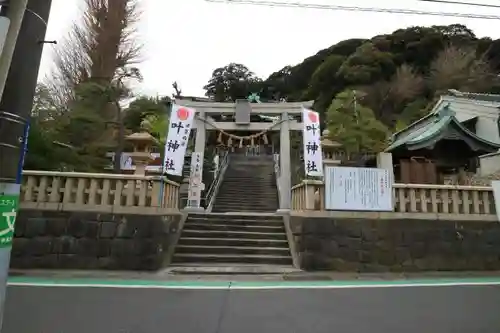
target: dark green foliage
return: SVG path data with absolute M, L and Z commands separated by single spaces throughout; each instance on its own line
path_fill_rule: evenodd
M 500 41 L 487 38 L 478 39 L 471 30 L 459 23 L 447 26 L 417 27 L 396 30 L 392 34 L 376 36 L 369 40 L 353 39 L 342 41 L 307 58 L 299 64 L 285 67 L 269 76 L 266 80 L 261 81 L 246 67 L 240 64 L 231 64 L 216 70 L 206 87 L 207 95 L 218 100 L 232 100 L 246 96 L 252 92 L 261 91 L 261 100 L 285 100 L 290 101 L 315 100 L 314 108 L 324 115 L 336 95 L 347 89 L 363 91 L 365 98 L 359 101 L 369 107 L 378 119 L 393 130 L 397 121 L 410 122 L 421 116 L 434 97 L 449 88 L 486 92 L 500 92 L 500 85 L 494 77 L 500 68 Z M 447 71 L 456 71 L 448 82 L 436 81 L 435 65 L 436 60 L 443 51 L 451 46 L 468 54 L 461 62 L 468 65 L 441 68 L 441 75 Z M 391 93 L 390 98 L 385 98 L 391 85 L 400 82 L 394 78 L 403 65 L 415 82 L 420 82 L 418 92 L 400 91 L 401 96 Z M 474 55 L 472 60 L 467 62 L 470 52 Z M 483 71 L 488 67 L 489 73 Z

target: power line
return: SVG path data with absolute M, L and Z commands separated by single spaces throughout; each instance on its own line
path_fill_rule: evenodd
M 500 8 L 500 5 L 487 4 L 479 3 L 464 2 L 445 0 L 416 0 L 421 2 L 440 3 L 446 4 L 461 5 L 472 6 L 476 7 L 491 8 Z
M 313 9 L 341 11 L 364 12 L 389 13 L 395 14 L 418 15 L 425 15 L 447 17 L 467 18 L 474 19 L 479 19 L 500 20 L 500 15 L 471 14 L 454 12 L 447 12 L 425 11 L 408 9 L 386 8 L 364 7 L 350 6 L 328 5 L 310 3 L 290 2 L 268 1 L 244 0 L 206 0 L 204 1 L 215 3 L 220 3 L 240 5 L 248 5 L 272 7 L 299 8 L 308 9 Z

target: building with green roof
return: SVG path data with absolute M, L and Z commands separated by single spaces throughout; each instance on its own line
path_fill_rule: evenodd
M 392 152 L 395 169 L 396 181 L 408 183 L 442 183 L 445 176 L 462 172 L 475 173 L 478 166 L 478 156 L 500 151 L 500 95 L 492 95 L 465 93 L 451 90 L 448 95 L 442 96 L 428 115 L 420 119 L 404 129 L 392 135 L 391 142 L 386 152 Z

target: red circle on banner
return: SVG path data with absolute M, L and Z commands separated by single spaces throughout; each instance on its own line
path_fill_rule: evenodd
M 189 112 L 188 110 L 184 108 L 181 108 L 177 110 L 177 115 L 179 119 L 183 121 L 187 120 L 189 116 Z
M 318 117 L 316 113 L 314 112 L 309 112 L 308 115 L 309 120 L 314 123 L 316 123 L 318 121 Z

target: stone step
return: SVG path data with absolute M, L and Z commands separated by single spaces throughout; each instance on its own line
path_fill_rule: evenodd
M 218 263 L 196 265 L 190 264 L 177 263 L 176 265 L 171 265 L 167 270 L 170 274 L 189 275 L 276 275 L 281 276 L 285 274 L 297 274 L 301 272 L 299 269 L 297 269 L 290 265 L 273 265 L 259 264 L 255 265 L 249 264 L 216 264 Z
M 263 209 L 267 211 L 276 211 L 278 208 L 277 200 L 271 201 L 264 203 L 253 202 L 249 200 L 247 201 L 236 201 L 233 199 L 229 199 L 225 200 L 221 198 L 215 201 L 214 208 L 225 208 L 230 209 L 234 212 L 238 212 L 239 210 L 252 209 L 258 211 L 259 209 Z
M 227 189 L 254 190 L 258 190 L 262 189 L 267 190 L 272 190 L 276 191 L 276 188 L 274 180 L 272 181 L 262 182 L 262 183 L 254 181 L 250 181 L 246 182 L 238 180 L 239 181 L 234 181 L 230 182 L 228 181 L 224 181 L 221 185 L 221 189 Z
M 268 191 L 260 190 L 255 191 L 243 189 L 221 189 L 221 190 L 218 194 L 218 196 L 231 195 L 237 195 L 239 199 L 240 196 L 249 197 L 253 195 L 253 199 L 260 196 L 264 196 L 268 197 L 277 196 L 277 194 L 275 191 L 269 190 Z
M 181 237 L 179 240 L 178 245 L 190 245 L 194 246 L 199 245 L 205 245 L 208 243 L 215 246 L 243 246 L 262 247 L 266 246 L 271 247 L 281 247 L 288 248 L 288 244 L 287 240 L 263 239 L 234 238 L 210 238 L 188 237 Z
M 277 199 L 273 200 L 269 200 L 260 203 L 250 199 L 243 200 L 224 198 L 219 198 L 214 202 L 214 207 L 222 207 L 227 206 L 228 208 L 235 209 L 241 208 L 270 209 L 272 208 L 277 209 Z M 237 212 L 238 210 L 234 211 Z
M 278 247 L 259 247 L 237 246 L 224 246 L 208 245 L 209 243 L 205 245 L 178 245 L 176 249 L 176 254 L 226 254 L 237 255 L 235 254 L 264 255 L 289 256 L 290 252 L 288 248 Z
M 252 173 L 252 171 L 261 171 L 266 173 L 267 174 L 273 174 L 274 172 L 274 166 L 265 165 L 259 164 L 250 164 L 246 165 L 242 164 L 237 164 L 239 165 L 234 165 L 225 170 L 231 173 L 235 173 L 237 172 L 243 174 L 260 176 L 256 173 Z
M 236 191 L 237 190 L 231 189 L 222 189 L 217 195 L 216 199 L 223 198 L 229 198 L 244 201 L 239 198 L 251 199 L 253 200 L 260 197 L 262 194 L 262 196 L 266 196 L 266 198 L 273 196 L 271 195 L 277 196 L 277 193 L 274 193 L 270 191 L 256 190 L 240 189 Z
M 238 177 L 245 178 L 274 178 L 274 168 L 261 168 L 254 166 L 246 166 L 239 169 L 227 169 L 223 177 L 230 177 L 234 178 Z
M 184 227 L 181 237 L 208 238 L 233 238 L 256 239 L 279 240 L 287 240 L 285 232 L 253 232 L 245 231 L 213 230 L 201 230 L 191 229 L 188 227 Z
M 263 174 L 274 174 L 274 167 L 272 166 L 254 165 L 245 165 L 241 164 L 233 167 L 229 167 L 229 168 L 225 170 L 231 174 L 235 173 L 247 175 L 253 175 L 258 177 L 259 176 Z M 261 173 L 256 173 L 259 172 Z
M 278 202 L 278 198 L 260 198 L 258 199 L 246 197 L 237 198 L 228 196 L 227 197 L 223 196 L 224 197 L 217 198 L 214 203 L 216 206 L 227 205 L 225 204 L 236 207 L 240 206 L 257 207 L 272 207 L 276 206 Z
M 227 181 L 223 181 L 221 184 L 220 190 L 225 189 L 229 189 L 250 190 L 256 190 L 277 191 L 276 186 L 274 180 L 265 182 L 261 182 L 247 181 L 248 182 L 237 180 L 239 181 L 233 181 L 231 182 Z
M 220 207 L 218 208 L 214 207 L 213 210 L 214 212 L 223 213 L 236 213 L 240 212 L 253 213 L 267 213 L 274 212 L 278 209 L 272 208 L 274 209 L 268 208 L 259 208 L 257 209 L 249 207 L 231 208 L 226 208 Z
M 251 214 L 224 214 L 210 213 L 198 214 L 192 213 L 194 214 L 189 214 L 189 218 L 199 219 L 203 218 L 208 220 L 213 219 L 223 219 L 227 221 L 233 220 L 240 221 L 256 221 L 260 220 L 273 221 L 283 221 L 283 217 L 281 215 L 271 214 L 257 214 L 259 215 Z
M 234 202 L 255 203 L 265 203 L 277 201 L 277 196 L 275 193 L 274 195 L 262 193 L 253 193 L 252 197 L 250 193 L 227 193 L 229 194 L 224 193 L 217 197 L 215 202 L 230 201 Z
M 223 184 L 231 184 L 238 183 L 246 185 L 262 185 L 271 184 L 269 185 L 275 184 L 275 180 L 270 178 L 268 179 L 255 179 L 247 178 L 249 179 L 237 177 L 233 178 L 229 178 L 225 177 L 222 183 Z
M 274 169 L 272 168 L 260 168 L 253 166 L 249 166 L 248 168 L 244 169 L 226 169 L 224 176 L 228 176 L 246 178 L 273 178 L 274 176 Z
M 189 216 L 186 221 L 186 225 L 192 223 L 198 224 L 221 225 L 229 225 L 234 226 L 232 225 L 240 226 L 238 225 L 251 226 L 268 226 L 283 227 L 283 221 L 281 218 L 275 219 L 258 219 L 254 220 L 248 219 L 227 219 L 223 217 L 206 218 L 202 218 L 194 217 Z
M 250 196 L 250 193 L 242 195 L 234 194 L 234 193 L 230 195 L 223 195 L 219 196 L 215 199 L 215 203 L 220 202 L 226 201 L 238 203 L 254 204 L 255 203 L 263 203 L 274 202 L 278 200 L 277 196 L 276 194 L 273 198 L 272 196 L 260 197 L 261 193 L 256 193 L 255 192 L 253 197 Z
M 220 188 L 218 194 L 218 195 L 221 193 L 244 194 L 248 195 L 254 193 L 252 192 L 256 192 L 264 194 L 273 194 L 277 193 L 276 187 L 272 187 L 268 185 L 258 186 L 256 185 L 248 186 L 241 184 L 236 184 L 229 186 L 229 184 L 226 184 Z
M 250 197 L 248 196 L 258 197 L 258 195 L 263 195 L 267 196 L 276 195 L 278 194 L 274 191 L 270 189 L 266 190 L 262 189 L 252 189 L 242 188 L 244 187 L 236 189 L 234 188 L 222 188 L 217 195 L 217 197 L 223 196 L 225 195 L 229 196 L 236 195 L 238 199 L 241 196 Z
M 274 177 L 274 168 L 262 168 L 255 166 L 247 166 L 249 167 L 245 167 L 234 169 L 226 169 L 225 176 L 227 175 L 232 176 L 238 176 L 244 178 L 244 177 L 249 178 L 256 177 L 254 178 Z
M 222 189 L 217 195 L 217 199 L 224 197 L 235 199 L 245 198 L 246 199 L 254 199 L 259 198 L 262 196 L 266 198 L 264 199 L 268 199 L 274 197 L 272 196 L 277 197 L 277 193 L 276 193 L 269 191 L 262 191 L 256 190 L 258 191 L 242 189 L 237 190 L 231 189 Z
M 261 255 L 256 255 L 228 254 L 186 254 L 180 253 L 174 255 L 173 260 L 174 263 L 182 262 L 187 263 L 197 263 L 201 264 L 208 263 L 254 263 L 267 264 L 290 265 L 292 264 L 292 260 L 290 256 L 283 256 Z
M 183 228 L 187 228 L 190 230 L 201 230 L 224 231 L 239 231 L 246 232 L 244 231 L 257 232 L 285 232 L 284 226 L 251 225 L 233 224 L 234 225 L 228 224 L 222 224 L 200 223 L 186 222 Z
M 256 181 L 274 181 L 275 177 L 272 175 L 263 174 L 261 177 L 253 177 L 250 175 L 246 176 L 239 174 L 230 175 L 225 174 L 224 177 L 224 181 L 232 180 L 251 181 L 255 180 Z

